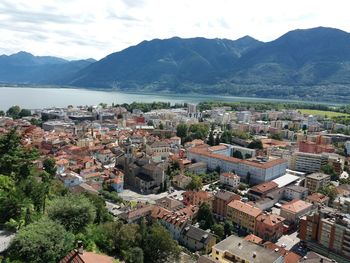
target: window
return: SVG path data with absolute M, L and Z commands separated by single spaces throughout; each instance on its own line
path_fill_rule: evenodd
M 219 255 L 219 253 L 220 252 L 216 251 L 216 255 Z

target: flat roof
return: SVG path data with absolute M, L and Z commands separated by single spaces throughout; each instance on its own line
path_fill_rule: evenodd
M 300 179 L 300 177 L 299 176 L 288 174 L 286 174 L 273 180 L 272 181 L 278 184 L 279 189 L 280 188 L 290 184 Z

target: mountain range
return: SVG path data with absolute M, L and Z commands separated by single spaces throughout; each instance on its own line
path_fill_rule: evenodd
M 62 85 L 100 89 L 113 89 L 127 91 L 180 93 L 219 94 L 225 95 L 282 98 L 337 101 L 350 101 L 350 34 L 338 29 L 322 27 L 293 30 L 270 42 L 262 42 L 248 36 L 236 40 L 195 38 L 185 39 L 176 37 L 162 40 L 156 39 L 149 41 L 144 41 L 139 44 L 111 54 L 98 61 L 88 60 L 69 61 L 53 57 L 37 57 L 25 52 L 21 52 L 8 56 L 0 56 L 0 82 L 7 83 L 14 83 Z

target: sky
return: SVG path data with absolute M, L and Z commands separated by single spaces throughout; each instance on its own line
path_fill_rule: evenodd
M 150 40 L 156 38 L 163 39 L 177 36 L 185 38 L 197 37 L 237 39 L 246 35 L 253 37 L 261 41 L 271 41 L 291 30 L 322 26 L 338 28 L 350 33 L 350 1 L 346 0 L 0 0 L 0 54 L 11 54 L 21 51 L 26 51 L 39 56 L 46 55 L 62 57 L 68 59 L 76 59 L 91 58 L 100 59 L 109 54 L 139 43 L 144 40 Z

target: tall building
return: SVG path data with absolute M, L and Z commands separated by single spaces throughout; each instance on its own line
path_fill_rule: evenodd
M 290 166 L 289 168 L 293 170 L 304 172 L 308 173 L 319 172 L 322 166 L 327 164 L 328 162 L 328 156 L 323 154 L 314 154 L 310 153 L 294 152 L 291 158 Z
M 334 259 L 338 262 L 350 262 L 350 215 L 337 212 L 333 209 L 327 207 L 321 209 L 318 211 L 301 219 L 299 231 L 300 239 L 307 242 L 308 247 L 315 252 L 328 256 Z

